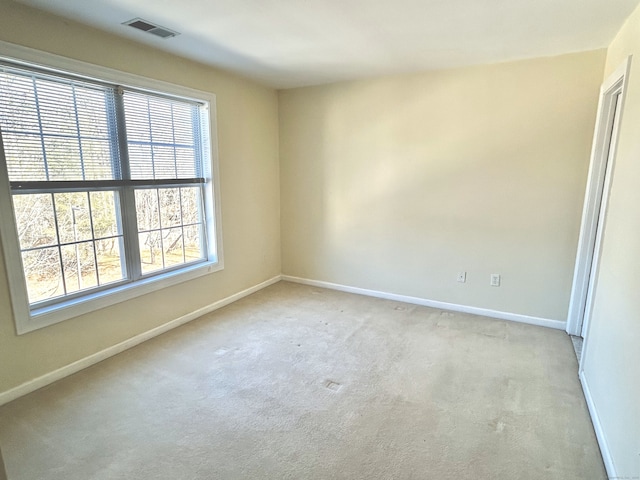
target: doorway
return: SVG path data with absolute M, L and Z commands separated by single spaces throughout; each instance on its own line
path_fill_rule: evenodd
M 582 217 L 582 220 L 567 322 L 567 333 L 573 336 L 586 338 L 588 334 L 588 323 L 594 294 L 596 286 L 601 244 L 606 216 L 608 199 L 614 167 L 619 125 L 624 105 L 624 100 L 631 56 L 604 82 L 601 88 L 588 178 Z

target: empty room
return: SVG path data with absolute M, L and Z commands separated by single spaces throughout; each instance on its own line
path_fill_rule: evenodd
M 640 9 L 639 0 L 478 1 L 297 1 L 1 0 L 0 15 L 0 480 L 177 479 L 475 479 L 640 480 Z

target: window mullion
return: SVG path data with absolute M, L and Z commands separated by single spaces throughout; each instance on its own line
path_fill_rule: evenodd
M 200 231 L 201 233 L 200 238 L 201 250 L 205 255 L 208 258 L 210 254 L 209 249 L 209 243 L 207 223 L 209 220 L 207 217 L 205 203 L 205 196 L 204 185 L 200 185 L 199 192 L 199 199 L 197 207 L 198 211 L 198 218 Z
M 61 276 L 62 285 L 65 295 L 68 291 L 66 281 L 64 265 L 62 257 L 59 223 L 58 219 L 56 202 L 54 193 L 50 193 L 52 203 L 55 229 L 57 246 Z
M 141 271 L 140 254 L 138 240 L 135 195 L 133 188 L 129 187 L 124 187 L 121 191 L 121 213 L 123 221 L 122 223 L 124 236 L 125 254 L 128 276 L 134 281 L 141 278 Z
M 137 280 L 142 277 L 137 222 L 135 195 L 134 189 L 130 186 L 125 186 L 120 190 L 121 198 L 120 202 L 123 233 L 124 235 L 125 255 L 128 277 L 132 280 Z M 131 180 L 130 164 L 128 152 L 123 92 L 122 87 L 117 87 L 114 97 L 115 103 L 115 116 L 117 131 L 118 148 L 120 161 L 120 169 L 123 180 Z
M 91 194 L 87 191 L 87 198 L 89 210 L 89 216 L 91 231 L 92 239 L 93 255 L 96 274 L 97 282 L 98 285 L 101 285 L 100 275 L 100 271 L 97 254 L 97 247 L 95 230 L 94 221 L 94 214 L 92 206 L 91 198 Z
M 39 135 L 43 158 L 45 174 L 48 181 L 50 179 L 46 145 L 45 146 L 44 137 L 42 122 L 42 119 L 38 89 L 35 76 L 32 76 L 31 78 L 35 100 L 36 112 L 37 112 Z
M 78 105 L 75 85 L 71 84 L 73 100 L 75 123 L 77 137 L 80 159 L 80 163 L 82 174 L 82 179 L 86 181 L 86 169 L 83 150 L 82 135 L 81 135 L 79 118 L 78 111 Z

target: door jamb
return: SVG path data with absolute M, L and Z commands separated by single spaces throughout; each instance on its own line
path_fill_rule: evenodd
M 632 57 L 629 56 L 604 82 L 600 90 L 600 94 L 586 190 L 571 295 L 567 320 L 567 334 L 581 336 L 587 329 L 597 277 L 598 263 L 609 193 L 611 185 L 613 166 L 615 159 L 620 122 L 624 108 L 628 79 Z M 621 96 L 620 109 L 616 131 L 610 132 L 616 113 L 616 95 L 619 91 Z

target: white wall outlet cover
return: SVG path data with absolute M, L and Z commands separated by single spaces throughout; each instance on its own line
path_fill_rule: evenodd
M 459 272 L 457 275 L 457 281 L 462 283 L 466 282 L 466 272 Z
M 491 274 L 490 279 L 490 285 L 493 286 L 500 286 L 501 281 L 501 277 L 500 274 Z

